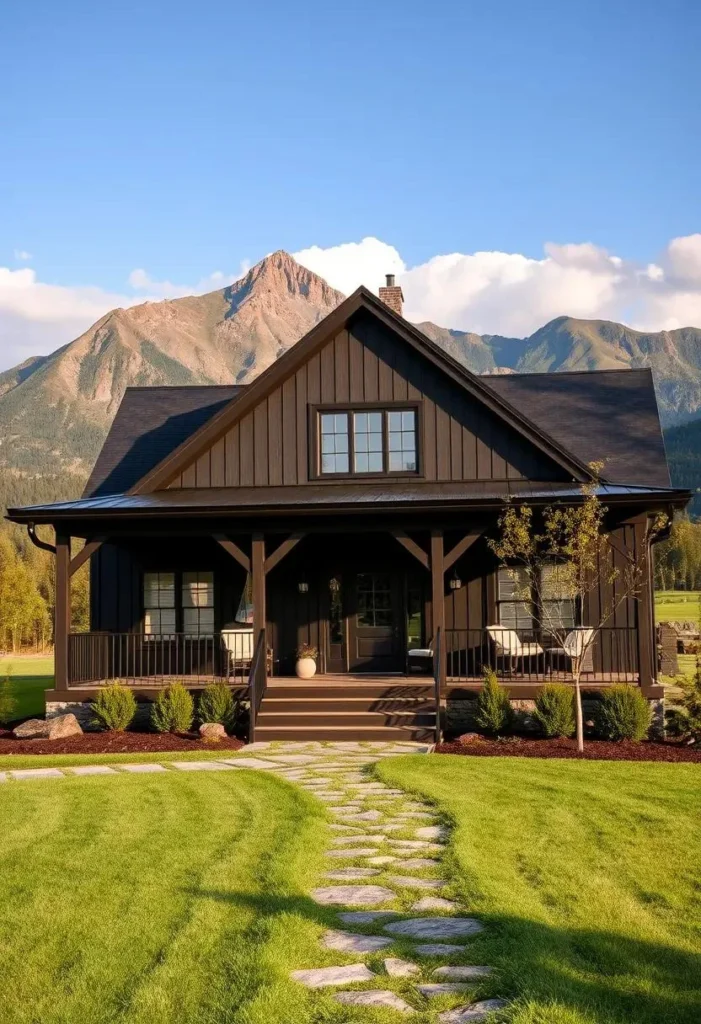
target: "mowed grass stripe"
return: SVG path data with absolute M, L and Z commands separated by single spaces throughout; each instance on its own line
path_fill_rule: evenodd
M 315 941 L 321 925 L 303 912 L 320 858 L 323 811 L 308 795 L 264 773 L 247 772 L 81 779 L 4 785 L 0 794 L 3 834 L 0 846 L 0 891 L 4 911 L 0 927 L 0 962 L 4 963 L 0 1019 L 15 1024 L 124 1021 L 130 1024 L 151 1024 L 270 1020 L 270 994 L 279 993 L 278 1021 L 294 1020 L 294 999 L 299 990 L 286 978 L 300 949 Z
M 432 799 L 455 824 L 446 865 L 464 902 L 488 927 L 470 945 L 473 962 L 493 964 L 498 970 L 499 994 L 517 1000 L 509 1019 L 516 1024 L 666 1024 L 696 1024 L 701 1018 L 701 903 L 699 896 L 701 773 L 698 766 L 466 758 L 439 756 L 414 763 L 410 757 L 386 761 L 377 769 L 384 780 Z

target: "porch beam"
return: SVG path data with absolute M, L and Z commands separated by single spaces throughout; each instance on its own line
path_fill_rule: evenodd
M 260 533 L 254 533 L 252 539 L 252 552 L 250 562 L 251 566 L 253 613 L 253 622 L 254 638 L 258 638 L 261 631 L 266 629 L 266 590 L 265 567 L 265 542 L 264 535 Z
M 469 549 L 482 535 L 482 531 L 472 531 L 464 536 L 444 557 L 444 571 L 447 572 L 459 558 L 463 556 Z
M 82 567 L 85 563 L 102 545 L 106 541 L 107 537 L 100 537 L 86 543 L 83 548 L 69 563 L 69 573 L 72 578 L 76 571 Z
M 444 539 L 442 530 L 431 530 L 431 571 L 432 593 L 432 626 L 434 639 L 440 630 L 441 641 L 439 651 L 439 661 L 438 670 L 441 693 L 443 693 L 446 680 L 445 606 L 445 578 L 444 555 Z
M 647 529 L 647 516 L 640 516 L 634 524 L 635 556 L 638 561 L 643 560 L 643 577 L 640 589 L 635 600 L 637 615 L 640 684 L 644 693 L 655 685 L 657 674 L 655 660 L 656 646 L 654 624 L 654 601 L 652 587 L 652 572 L 650 542 Z
M 264 570 L 266 574 L 276 567 L 293 549 L 305 535 L 300 532 L 292 534 L 277 547 L 274 552 L 265 559 Z
M 214 538 L 221 547 L 242 566 L 247 573 L 251 572 L 251 560 L 242 550 L 238 545 L 223 534 L 213 534 Z
M 413 556 L 415 557 L 426 570 L 430 570 L 430 563 L 428 554 L 411 538 L 401 529 L 391 531 L 392 536 Z
M 68 688 L 68 640 L 71 624 L 70 597 L 70 535 L 56 532 L 55 591 L 54 624 L 55 690 L 65 692 Z

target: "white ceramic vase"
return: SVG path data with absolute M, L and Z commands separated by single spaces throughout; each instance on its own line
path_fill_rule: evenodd
M 296 665 L 296 673 L 297 677 L 304 679 L 312 678 L 316 673 L 316 663 L 314 659 L 310 657 L 297 658 Z

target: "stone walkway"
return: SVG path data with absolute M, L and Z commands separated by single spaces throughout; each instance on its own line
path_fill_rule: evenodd
M 291 979 L 311 989 L 334 988 L 333 999 L 347 1006 L 388 1008 L 405 1015 L 430 1011 L 431 1000 L 442 1000 L 437 1006 L 460 1004 L 430 1017 L 443 1024 L 484 1021 L 508 1004 L 499 998 L 468 1001 L 470 991 L 492 973 L 488 965 L 465 964 L 470 938 L 483 930 L 483 924 L 468 915 L 450 891 L 450 882 L 441 876 L 441 859 L 447 843 L 447 830 L 432 807 L 371 777 L 372 766 L 385 757 L 428 753 L 429 747 L 412 743 L 274 743 L 254 743 L 235 755 L 214 760 L 13 770 L 0 773 L 0 781 L 127 773 L 222 771 L 246 768 L 269 771 L 303 788 L 326 805 L 334 835 L 327 850 L 324 883 L 310 893 L 317 904 L 336 908 L 339 927 L 327 930 L 321 940 L 323 948 L 359 958 L 372 957 L 372 971 L 364 961 L 294 970 Z

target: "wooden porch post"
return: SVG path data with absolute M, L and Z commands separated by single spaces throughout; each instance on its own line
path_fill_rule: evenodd
M 446 674 L 445 604 L 444 583 L 444 539 L 442 530 L 431 530 L 431 569 L 432 591 L 432 626 L 434 638 L 436 637 L 439 627 L 441 635 L 439 670 L 439 678 L 442 693 L 445 687 Z
M 56 533 L 55 589 L 54 640 L 55 675 L 55 690 L 66 691 L 68 687 L 68 637 L 71 626 L 70 587 L 70 535 Z
M 655 684 L 657 675 L 655 661 L 656 646 L 654 628 L 654 619 L 651 554 L 647 532 L 647 523 L 645 515 L 636 519 L 634 527 L 635 535 L 635 558 L 644 560 L 644 576 L 640 590 L 636 598 L 640 687 L 644 692 Z
M 253 611 L 254 643 L 257 643 L 260 631 L 266 627 L 266 593 L 265 570 L 265 543 L 264 534 L 254 532 L 252 540 L 251 563 Z

